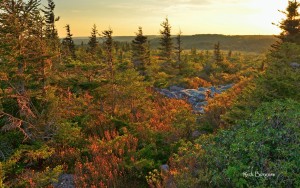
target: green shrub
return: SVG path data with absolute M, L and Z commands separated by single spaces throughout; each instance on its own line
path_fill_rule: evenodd
M 209 168 L 212 172 L 212 181 L 214 186 L 232 186 L 236 187 L 253 186 L 257 187 L 261 186 L 266 187 L 300 187 L 300 171 L 299 167 L 300 163 L 300 142 L 299 138 L 300 134 L 300 129 L 299 125 L 300 119 L 300 104 L 292 100 L 286 100 L 284 101 L 275 101 L 271 103 L 266 103 L 256 110 L 253 116 L 249 121 L 243 120 L 240 125 L 228 130 L 221 130 L 213 139 L 204 141 L 200 139 L 198 142 L 203 145 L 206 155 Z M 264 173 L 267 177 L 254 177 Z
M 184 185 L 191 185 L 190 187 L 300 187 L 300 139 L 300 103 L 290 99 L 288 100 L 279 100 L 269 103 L 264 103 L 256 110 L 251 118 L 247 120 L 240 121 L 238 125 L 233 127 L 228 130 L 221 130 L 214 135 L 203 135 L 193 144 L 187 144 L 182 146 L 179 150 L 178 154 L 174 155 L 171 161 L 171 168 L 174 173 L 176 183 L 180 187 L 184 187 Z

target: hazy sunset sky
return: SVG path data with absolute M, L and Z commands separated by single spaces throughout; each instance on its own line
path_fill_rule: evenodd
M 55 0 L 56 8 L 55 13 L 62 18 L 57 24 L 57 28 L 61 37 L 65 37 L 65 31 L 64 26 L 69 23 L 74 37 L 83 36 L 89 36 L 93 24 L 97 25 L 99 32 L 110 27 L 113 31 L 115 36 L 125 35 L 127 36 L 134 35 L 137 30 L 138 26 L 142 26 L 145 35 L 158 35 L 161 28 L 160 24 L 167 16 L 172 27 L 172 34 L 176 34 L 180 27 L 184 35 L 203 34 L 220 34 L 233 35 L 238 34 L 242 35 L 249 34 L 261 35 L 268 34 L 278 34 L 280 30 L 276 26 L 272 25 L 272 21 L 276 23 L 283 18 L 283 14 L 278 12 L 278 9 L 283 10 L 287 7 L 287 0 Z M 42 0 L 42 4 L 46 4 L 47 0 Z

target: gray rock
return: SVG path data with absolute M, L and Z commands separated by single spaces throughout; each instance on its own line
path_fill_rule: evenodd
M 211 92 L 216 92 L 217 90 L 218 89 L 214 86 L 212 86 L 208 88 Z
M 295 62 L 291 62 L 293 63 L 290 63 L 290 66 L 293 68 L 300 68 L 300 64 Z
M 185 89 L 187 90 L 183 90 L 191 97 L 197 98 L 198 100 L 203 101 L 206 99 L 206 95 L 205 92 L 202 92 L 195 89 Z
M 185 89 L 177 86 L 171 86 L 170 89 L 170 91 L 177 92 L 184 90 Z
M 195 97 L 190 97 L 188 100 L 189 103 L 193 105 L 197 104 L 199 101 L 199 99 Z
M 183 90 L 179 92 L 184 98 L 188 98 L 193 96 L 187 91 L 187 90 Z
M 177 98 L 176 94 L 175 93 L 170 91 L 166 89 L 163 89 L 159 90 L 160 93 L 165 96 L 169 98 Z
M 194 130 L 196 131 L 193 131 L 191 136 L 193 137 L 191 138 L 195 138 L 194 139 L 199 137 L 201 134 L 198 130 Z
M 176 92 L 176 97 L 177 95 L 176 99 L 184 99 L 185 97 L 185 95 L 184 94 L 180 92 Z
M 224 91 L 229 89 L 233 87 L 234 84 L 227 84 L 229 85 L 220 86 L 220 90 L 222 91 L 223 90 Z
M 208 104 L 208 102 L 206 101 L 202 101 L 204 102 L 200 102 L 195 105 L 196 108 L 200 107 L 199 108 L 201 107 L 209 105 Z
M 197 107 L 193 106 L 193 109 L 195 113 L 199 113 L 204 114 L 205 112 L 204 108 L 200 107 Z
M 208 88 L 201 87 L 197 89 L 199 90 L 197 91 L 204 92 L 205 92 L 209 90 Z
M 54 188 L 75 188 L 74 175 L 70 174 L 62 174 L 59 176 L 59 180 L 58 183 L 55 183 L 53 184 Z
M 162 166 L 160 167 L 162 172 L 167 173 L 169 172 L 169 166 L 166 164 L 162 164 L 164 165 L 160 165 Z

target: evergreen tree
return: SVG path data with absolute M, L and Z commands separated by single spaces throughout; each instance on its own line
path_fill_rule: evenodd
M 232 56 L 232 50 L 229 50 L 227 56 L 227 57 L 229 60 Z
M 273 45 L 273 48 L 278 49 L 278 47 L 281 43 L 286 42 L 290 42 L 300 44 L 300 24 L 299 11 L 298 11 L 300 4 L 295 0 L 294 1 L 290 1 L 288 2 L 288 6 L 285 11 L 279 11 L 282 12 L 284 15 L 285 13 L 286 18 L 280 22 L 278 26 L 282 31 L 279 36 L 277 36 L 280 40 L 277 44 Z
M 139 71 L 141 75 L 145 75 L 146 73 L 146 64 L 148 64 L 150 58 L 149 53 L 149 46 L 148 39 L 147 37 L 143 35 L 142 27 L 139 27 L 136 36 L 132 42 L 132 62 L 135 68 L 135 69 Z
M 222 62 L 223 58 L 222 60 L 222 56 L 220 50 L 220 44 L 218 41 L 218 43 L 214 45 L 214 57 L 216 62 L 218 63 Z
M 169 62 L 167 63 L 171 63 L 172 59 L 172 54 L 173 44 L 171 36 L 171 27 L 169 23 L 168 18 L 166 18 L 164 22 L 161 23 L 162 29 L 163 30 L 160 30 L 161 37 L 160 40 L 160 49 L 159 47 L 160 53 L 160 59 Z
M 97 38 L 98 33 L 97 26 L 94 24 L 92 28 L 91 35 L 89 38 L 88 46 L 89 46 L 88 50 L 91 54 L 95 55 L 97 51 L 98 46 L 99 44 Z
M 112 33 L 114 32 L 110 29 L 106 30 L 102 32 L 104 41 L 103 44 L 104 50 L 105 52 L 105 56 L 106 62 L 108 66 L 112 77 L 113 77 L 113 47 L 114 43 L 112 37 Z
M 44 113 L 40 112 L 33 105 L 33 100 L 37 101 L 44 107 L 43 112 L 46 112 L 46 106 L 42 104 L 48 104 L 45 98 L 47 87 L 47 83 L 48 73 L 51 69 L 51 53 L 49 43 L 44 38 L 42 29 L 44 25 L 42 16 L 40 14 L 39 7 L 40 5 L 39 0 L 22 1 L 18 0 L 4 0 L 0 2 L 0 56 L 2 61 L 0 65 L 0 72 L 6 79 L 0 79 L 0 85 L 3 90 L 7 90 L 9 93 L 0 93 L 0 121 L 6 125 L 1 128 L 6 130 L 19 129 L 27 138 L 34 139 L 42 135 L 45 122 L 43 118 Z
M 177 57 L 178 68 L 181 69 L 182 67 L 181 62 L 182 64 L 181 59 L 181 54 L 183 50 L 182 49 L 182 38 L 181 40 L 182 31 L 180 30 L 176 37 L 176 44 L 177 46 L 175 47 L 176 51 Z
M 112 35 L 113 31 L 110 29 L 106 30 L 105 29 L 102 33 L 104 42 L 103 41 L 103 45 L 105 56 L 105 60 L 107 64 L 110 76 L 109 80 L 110 82 L 110 87 L 111 105 L 111 115 L 114 116 L 115 114 L 117 96 L 116 95 L 116 89 L 115 78 L 114 69 L 113 58 L 113 54 L 114 40 L 113 42 Z
M 67 36 L 64 38 L 62 42 L 63 52 L 65 55 L 66 56 L 70 56 L 75 59 L 76 58 L 75 51 L 75 45 L 73 40 L 72 37 L 73 36 L 70 31 L 70 25 L 68 24 L 64 27 L 66 28 Z
M 46 25 L 45 32 L 45 36 L 50 42 L 53 49 L 53 50 L 57 50 L 59 46 L 59 39 L 57 30 L 55 26 L 55 22 L 59 21 L 60 17 L 56 17 L 54 13 L 55 5 L 56 4 L 52 1 L 54 0 L 48 0 L 48 5 L 46 6 L 44 6 L 44 10 L 41 11 L 44 12 L 45 21 Z

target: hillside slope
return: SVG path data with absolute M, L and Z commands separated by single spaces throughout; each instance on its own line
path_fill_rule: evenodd
M 232 35 L 206 34 L 200 34 L 196 35 L 182 35 L 182 45 L 184 49 L 190 49 L 194 48 L 202 50 L 212 50 L 216 43 L 220 42 L 221 48 L 223 50 L 241 51 L 261 53 L 265 52 L 269 49 L 270 45 L 275 43 L 276 37 L 269 35 Z M 159 36 L 152 35 L 147 37 L 150 39 L 151 47 L 154 48 L 158 48 L 159 44 Z M 134 38 L 134 36 L 117 36 L 113 39 L 120 42 L 131 42 Z M 87 37 L 75 37 L 74 40 L 75 44 L 79 45 L 82 42 L 87 45 L 89 38 Z

